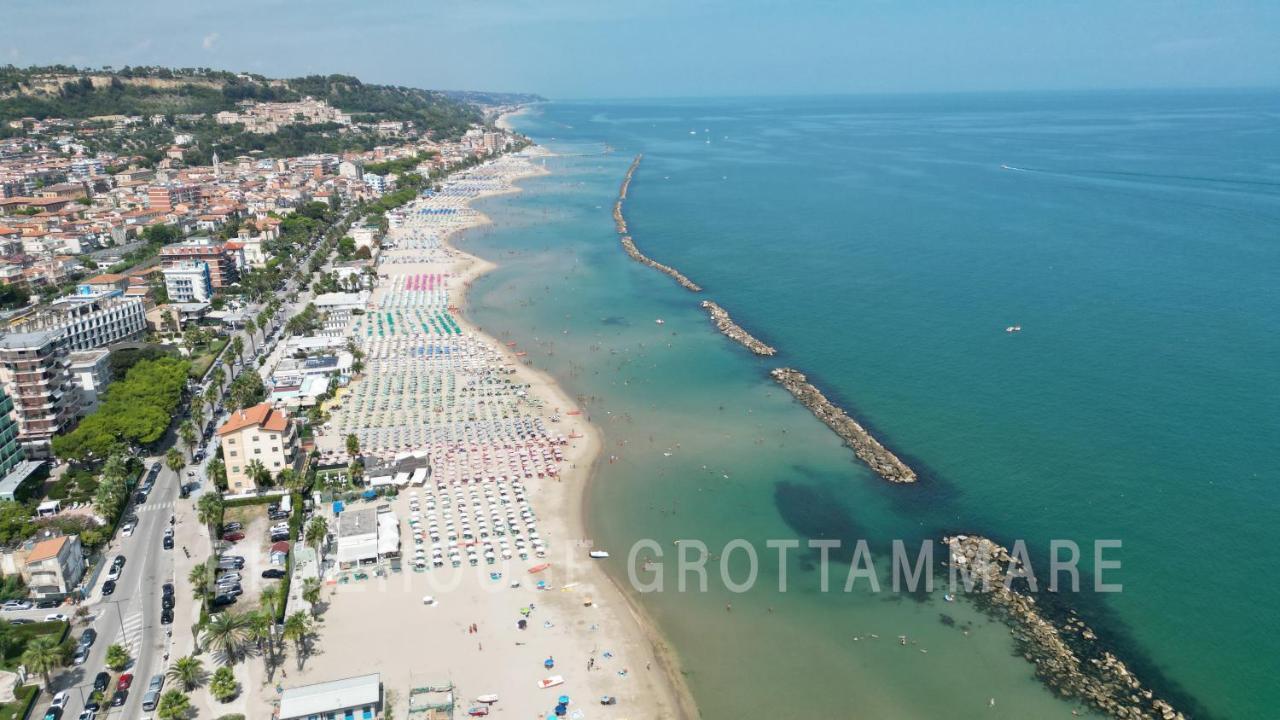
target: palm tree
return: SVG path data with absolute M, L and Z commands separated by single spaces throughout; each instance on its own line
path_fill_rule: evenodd
M 201 563 L 194 566 L 189 573 L 188 577 L 188 581 L 192 586 L 195 597 L 202 600 L 209 595 L 209 587 L 212 576 L 209 565 L 205 563 Z
M 30 671 L 40 673 L 43 677 L 46 689 L 50 688 L 51 676 L 52 672 L 65 665 L 66 661 L 66 648 L 54 637 L 47 635 L 40 635 L 29 640 L 24 651 L 21 656 L 21 663 Z
M 345 448 L 349 457 L 354 459 L 360 455 L 360 447 L 359 438 L 353 433 L 345 437 Z
M 305 531 L 305 542 L 314 547 L 318 556 L 320 556 L 323 545 L 327 537 L 327 520 L 321 516 L 315 516 L 308 524 Z
M 311 607 L 311 612 L 313 616 L 317 613 L 316 607 L 320 601 L 322 586 L 319 578 L 309 577 L 304 580 L 301 595 L 302 599 L 308 603 Z
M 256 323 L 252 317 L 250 317 L 245 319 L 245 327 L 251 346 L 251 351 L 256 350 L 256 346 L 255 333 L 257 328 Z
M 250 621 L 248 616 L 227 611 L 216 615 L 206 624 L 202 637 L 202 644 L 211 649 L 222 664 L 230 665 L 242 658 L 247 646 Z
M 222 496 L 215 492 L 206 492 L 201 495 L 196 504 L 197 516 L 198 520 L 208 528 L 212 540 L 216 543 L 217 532 L 221 523 L 225 507 Z
M 249 462 L 246 469 L 249 476 L 253 479 L 255 484 L 259 487 L 265 487 L 270 485 L 271 477 L 270 473 L 261 462 L 255 459 Z
M 200 686 L 207 679 L 201 659 L 191 656 L 177 658 L 167 672 L 168 678 L 180 684 L 185 691 L 190 691 Z
M 305 612 L 299 611 L 288 616 L 285 620 L 282 635 L 283 640 L 294 642 L 299 672 L 303 669 L 309 642 L 313 632 L 313 621 Z
M 197 432 L 191 420 L 186 420 L 180 426 L 178 431 L 179 435 L 188 454 L 194 457 L 193 454 L 197 439 Z
M 232 338 L 231 343 L 231 351 L 243 364 L 244 358 L 244 345 L 242 337 L 238 335 Z
M 214 673 L 210 685 L 210 692 L 218 702 L 226 703 L 233 699 L 239 692 L 239 686 L 230 667 L 221 666 Z
M 204 398 L 199 395 L 194 395 L 191 399 L 189 405 L 191 415 L 196 425 L 203 425 L 203 420 Z
M 182 453 L 175 448 L 170 448 L 166 454 L 165 462 L 167 467 L 176 473 L 180 473 L 186 463 Z
M 157 716 L 163 720 L 183 720 L 191 710 L 191 705 L 188 696 L 177 690 L 169 690 L 161 697 L 157 709 Z
M 119 644 L 113 644 L 108 647 L 105 659 L 105 663 L 109 668 L 118 672 L 128 666 L 132 659 L 124 646 Z
M 213 382 L 206 391 L 206 395 L 212 396 L 206 398 L 212 404 L 216 404 L 217 395 L 222 391 L 226 377 L 223 367 L 220 365 L 212 371 L 210 376 Z

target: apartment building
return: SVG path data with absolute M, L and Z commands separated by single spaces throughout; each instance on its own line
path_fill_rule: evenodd
M 209 302 L 213 296 L 213 288 L 209 264 L 202 260 L 185 260 L 163 269 L 166 289 L 170 302 L 182 303 Z
M 75 420 L 79 403 L 79 392 L 72 380 L 68 343 L 60 332 L 46 331 L 12 333 L 0 338 L 0 384 L 14 404 L 10 414 L 18 427 L 18 440 L 29 457 L 46 458 L 50 456 L 50 441 L 53 436 L 69 428 Z
M 228 483 L 228 491 L 233 494 L 253 493 L 259 488 L 253 472 L 255 460 L 274 478 L 283 469 L 295 466 L 298 459 L 298 438 L 295 426 L 286 412 L 267 403 L 236 411 L 217 431 L 223 451 Z
M 26 458 L 18 437 L 19 430 L 17 422 L 12 416 L 14 408 L 14 403 L 7 393 L 0 389 L 0 477 L 5 477 Z
M 160 254 L 162 264 L 165 269 L 176 267 L 185 262 L 202 261 L 208 265 L 211 287 L 216 290 L 231 285 L 239 280 L 235 259 L 227 250 L 224 243 L 214 242 L 207 238 L 200 238 L 189 241 L 166 246 L 161 249 Z
M 61 334 L 65 338 L 68 350 L 88 350 L 123 341 L 142 338 L 146 327 L 144 301 L 137 297 L 127 297 L 118 290 L 94 295 L 73 295 L 57 299 L 46 307 L 40 308 L 16 322 L 13 329 L 19 333 L 50 331 Z
M 100 400 L 111 380 L 109 360 L 110 352 L 104 348 L 74 351 L 69 354 L 69 368 L 73 383 L 79 391 L 79 415 L 87 416 L 96 410 Z

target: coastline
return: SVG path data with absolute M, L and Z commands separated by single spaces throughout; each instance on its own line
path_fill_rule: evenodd
M 661 716 L 691 720 L 700 716 L 692 694 L 682 676 L 678 656 L 652 620 L 617 580 L 598 563 L 588 563 L 584 574 L 598 576 L 625 605 L 628 615 L 635 626 L 635 632 L 649 649 L 663 677 L 660 694 L 665 695 Z M 471 282 L 499 267 L 497 263 L 459 249 L 455 241 L 466 232 L 492 223 L 481 213 L 476 224 L 451 231 L 442 240 L 443 244 L 472 263 L 472 267 L 463 278 L 457 298 L 459 324 L 494 342 L 516 370 L 516 377 L 536 382 L 564 408 L 574 408 L 578 405 L 547 371 L 532 366 L 516 355 L 514 351 L 466 317 Z M 563 475 L 565 481 L 576 480 L 579 490 L 565 493 L 563 512 L 569 536 L 589 540 L 591 536 L 587 499 L 603 457 L 603 441 L 601 429 L 590 421 L 589 414 L 566 417 L 578 425 L 585 437 L 583 452 Z M 475 200 L 516 194 L 523 191 L 514 181 L 552 174 L 544 170 L 513 178 L 513 189 L 483 195 Z M 507 118 L 527 112 L 524 107 L 500 117 L 503 128 L 511 128 Z

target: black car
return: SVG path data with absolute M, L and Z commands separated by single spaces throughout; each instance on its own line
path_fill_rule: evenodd
M 135 504 L 144 504 L 147 499 L 147 495 L 144 491 L 139 491 L 135 496 Z
M 162 609 L 172 609 L 175 605 L 175 598 L 171 594 L 166 596 L 162 597 Z
M 87 628 L 80 637 L 79 644 L 83 647 L 89 647 L 93 645 L 97 637 L 97 632 L 92 628 Z
M 95 691 L 103 691 L 110 685 L 110 674 L 104 671 L 97 674 L 95 677 L 93 685 Z
M 261 577 L 269 579 L 278 579 L 283 578 L 286 574 L 284 570 L 274 568 L 266 570 L 261 573 Z
M 108 580 L 103 583 L 102 590 L 102 596 L 108 596 L 113 594 L 116 588 L 116 581 L 112 580 Z
M 235 595 L 219 594 L 214 597 L 211 603 L 214 608 L 226 606 L 233 604 L 237 601 Z
M 126 557 L 122 555 L 117 555 L 113 560 L 112 566 L 117 567 L 123 567 L 126 563 Z
M 231 522 L 223 525 L 222 529 L 223 533 L 238 531 L 243 530 L 243 525 L 239 522 Z
M 204 460 L 205 454 L 202 450 L 195 453 L 193 458 L 195 463 L 199 463 Z
M 173 597 L 175 590 L 173 583 L 164 583 L 162 587 L 162 595 L 166 597 Z
M 120 707 L 124 705 L 127 699 L 129 691 L 127 690 L 117 690 L 113 695 L 111 701 L 111 707 Z
M 36 608 L 45 609 L 50 609 L 59 607 L 62 603 L 62 600 L 52 599 L 43 599 L 38 601 L 34 604 Z
M 174 547 L 174 540 L 172 536 L 165 536 L 162 542 L 163 549 L 168 550 L 172 550 Z
M 174 617 L 174 613 L 172 609 L 167 608 L 162 610 L 161 619 L 161 624 L 166 625 L 172 624 Z

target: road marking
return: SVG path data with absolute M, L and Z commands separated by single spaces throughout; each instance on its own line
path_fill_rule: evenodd
M 143 613 L 139 611 L 122 620 L 124 636 L 120 644 L 124 646 L 131 656 L 137 657 L 138 648 L 141 642 L 142 633 L 141 632 L 144 624 Z

